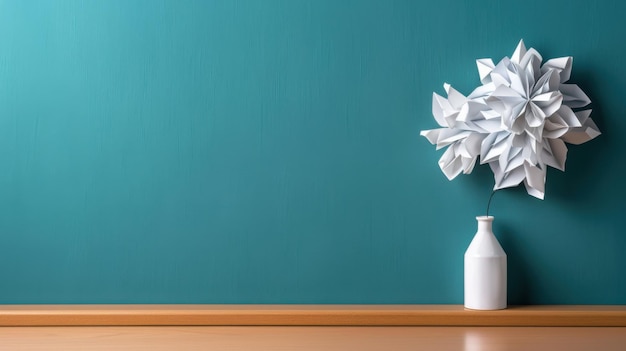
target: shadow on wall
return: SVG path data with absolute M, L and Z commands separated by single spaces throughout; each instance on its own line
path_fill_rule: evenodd
M 527 255 L 519 249 L 523 246 L 519 242 L 519 237 L 524 234 L 514 227 L 505 225 L 499 225 L 496 231 L 494 231 L 507 255 L 507 297 L 509 305 L 524 305 L 531 304 L 533 301 L 531 281 L 528 270 Z
M 553 169 L 549 169 L 546 185 L 546 197 L 551 197 L 566 205 L 577 207 L 582 204 L 589 203 L 600 204 L 604 201 L 596 201 L 591 198 L 598 193 L 594 188 L 600 188 L 600 182 L 592 181 L 598 177 L 600 170 L 606 169 L 607 162 L 617 165 L 622 165 L 626 163 L 626 153 L 613 153 L 609 156 L 603 156 L 607 153 L 601 150 L 610 150 L 610 144 L 619 144 L 613 138 L 606 124 L 602 98 L 593 88 L 598 86 L 591 71 L 582 67 L 577 67 L 572 80 L 591 98 L 591 105 L 578 110 L 592 109 L 591 117 L 602 134 L 594 139 L 580 145 L 567 144 L 568 152 L 564 172 Z M 610 157 L 609 161 L 604 157 Z

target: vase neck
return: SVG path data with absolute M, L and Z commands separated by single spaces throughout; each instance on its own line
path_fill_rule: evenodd
M 491 216 L 479 216 L 477 217 L 476 217 L 478 224 L 478 231 L 486 231 L 491 232 L 492 230 L 492 223 L 495 217 Z

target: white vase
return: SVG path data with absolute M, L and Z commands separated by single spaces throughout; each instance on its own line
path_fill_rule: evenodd
M 492 310 L 505 309 L 507 305 L 507 257 L 492 230 L 493 216 L 480 216 L 476 218 L 478 222 L 478 229 L 464 255 L 464 304 L 465 308 L 476 310 Z

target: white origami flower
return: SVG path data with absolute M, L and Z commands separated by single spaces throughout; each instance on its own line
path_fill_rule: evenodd
M 511 58 L 505 57 L 496 65 L 489 59 L 478 59 L 477 64 L 482 85 L 477 88 L 467 97 L 455 90 L 448 84 L 444 84 L 447 99 L 433 92 L 433 117 L 442 128 L 425 130 L 420 133 L 439 149 L 448 146 L 438 163 L 444 174 L 451 180 L 461 173 L 467 174 L 471 173 L 477 160 L 482 164 L 488 163 L 495 177 L 494 190 L 516 186 L 523 182 L 529 195 L 544 199 L 547 165 L 564 171 L 567 149 L 566 143 L 581 144 L 602 134 L 590 117 L 591 109 L 579 110 L 592 102 L 576 84 L 566 84 L 570 77 L 573 57 L 554 58 L 542 64 L 542 56 L 534 49 L 527 50 L 521 40 Z

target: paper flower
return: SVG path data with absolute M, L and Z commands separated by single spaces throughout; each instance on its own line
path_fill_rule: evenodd
M 495 179 L 494 190 L 516 186 L 523 182 L 529 195 L 543 199 L 545 192 L 546 171 L 548 166 L 564 171 L 567 149 L 566 143 L 579 144 L 589 141 L 601 134 L 596 125 L 590 117 L 591 109 L 582 109 L 592 102 L 576 84 L 566 84 L 570 77 L 573 57 L 562 57 L 549 60 L 542 64 L 542 57 L 534 48 L 527 50 L 522 39 L 511 58 L 505 57 L 495 66 L 491 59 L 476 60 L 482 85 L 478 86 L 469 96 L 464 96 L 447 84 L 443 84 L 448 98 L 433 93 L 432 110 L 434 118 L 442 128 L 420 131 L 438 149 L 448 147 L 438 162 L 444 174 L 451 180 L 461 173 L 470 174 L 478 159 L 481 164 L 489 164 Z

